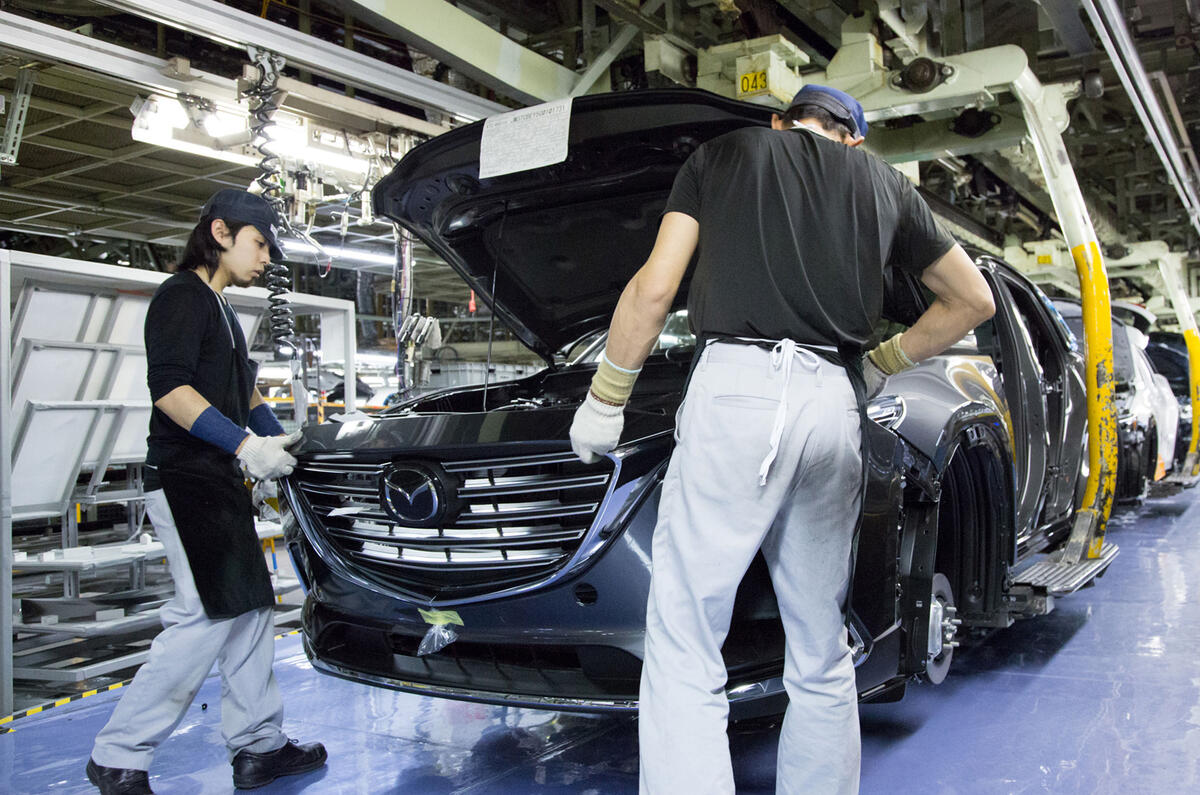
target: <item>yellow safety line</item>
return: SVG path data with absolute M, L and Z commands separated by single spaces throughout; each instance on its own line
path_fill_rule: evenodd
M 0 718 L 0 727 L 16 720 L 38 714 L 51 708 L 63 706 L 72 702 L 101 693 L 118 689 L 128 684 L 132 679 L 111 684 L 105 687 L 90 690 L 78 695 L 62 698 L 55 701 L 40 705 Z M 8 728 L 3 731 L 12 733 L 13 729 Z
M 17 720 L 39 714 L 44 711 L 56 707 L 60 707 L 78 700 L 119 689 L 131 683 L 133 679 L 129 679 L 100 688 L 89 690 L 77 695 L 63 698 L 8 715 L 0 718 L 0 726 L 5 726 Z M 299 634 L 301 630 L 296 629 L 275 636 L 276 640 Z M 11 728 L 2 728 L 0 733 L 10 733 L 16 730 Z

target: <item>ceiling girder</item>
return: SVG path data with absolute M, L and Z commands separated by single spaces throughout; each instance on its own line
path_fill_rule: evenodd
M 612 63 L 616 59 L 641 31 L 633 24 L 623 26 L 604 51 L 598 55 L 585 72 L 578 80 L 570 92 L 570 96 L 578 96 L 589 92 L 603 74 L 607 74 Z M 648 0 L 642 8 L 645 13 L 652 13 L 663 5 L 664 0 Z
M 0 201 L 8 201 L 27 204 L 44 208 L 57 208 L 57 211 L 81 211 L 109 217 L 127 218 L 133 220 L 143 219 L 166 225 L 175 226 L 182 224 L 180 219 L 162 215 L 149 210 L 136 209 L 77 200 L 50 194 L 21 191 L 0 187 Z
M 148 184 L 124 185 L 108 181 L 74 176 L 62 176 L 52 169 L 43 171 L 13 168 L 8 170 L 29 179 L 14 183 L 13 187 L 22 189 L 47 182 L 57 182 L 66 186 L 96 192 L 95 201 L 102 203 L 133 197 L 138 197 L 161 204 L 195 208 L 200 200 L 177 194 L 160 192 L 164 188 L 176 187 L 196 180 L 209 179 L 233 171 L 241 170 L 240 166 L 225 164 L 224 168 L 212 170 L 201 175 L 168 177 L 155 180 Z M 108 163 L 96 163 L 97 168 Z M 239 185 L 246 185 L 243 180 Z
M 159 148 L 149 144 L 135 143 L 115 149 L 106 148 L 68 139 L 55 138 L 44 135 L 29 143 L 33 145 L 74 154 L 79 154 L 104 160 L 114 160 L 144 155 L 159 151 Z
M 83 121 L 93 121 L 123 106 L 100 102 L 84 107 L 78 115 L 73 115 L 65 119 L 52 119 L 25 126 L 24 135 L 26 139 L 36 136 Z
M 677 4 L 667 3 L 665 18 L 660 19 L 654 15 L 663 4 L 646 2 L 638 7 L 619 0 L 594 0 L 596 5 L 606 10 L 612 19 L 625 25 L 632 25 L 643 34 L 662 36 L 671 43 L 694 55 L 698 47 L 693 42 L 678 35 Z
M 83 158 L 55 168 L 46 175 L 16 183 L 13 187 L 20 188 L 25 188 L 51 180 L 57 180 L 87 171 L 132 160 L 154 151 L 154 147 L 141 144 L 125 148 L 106 158 L 101 156 L 92 155 L 91 158 L 101 157 L 98 159 L 87 159 Z
M 91 80 L 81 79 L 81 75 L 85 73 L 59 65 L 45 67 L 38 73 L 38 86 L 70 94 L 93 101 L 103 101 L 124 107 L 128 106 L 136 94 L 136 90 L 132 88 L 126 92 L 101 87 Z M 31 107 L 66 115 L 75 115 L 81 110 L 80 106 L 33 97 Z M 0 67 L 0 77 L 15 78 L 18 69 L 11 67 Z
M 1049 17 L 1060 39 L 1071 56 L 1080 56 L 1096 52 L 1090 35 L 1080 16 L 1080 3 L 1076 0 L 1040 0 L 1040 5 Z
M 15 224 L 0 216 L 0 231 L 24 233 L 71 239 L 75 239 L 81 236 L 79 228 L 70 224 L 41 222 L 29 224 Z M 100 236 L 143 242 L 152 242 L 148 236 L 136 234 L 114 232 Z
M 525 104 L 555 100 L 568 96 L 578 77 L 574 71 L 526 47 L 444 0 L 332 0 L 337 6 L 426 53 L 476 81 Z
M 252 45 L 285 56 L 289 65 L 298 66 L 341 82 L 407 103 L 438 110 L 466 120 L 480 119 L 504 110 L 503 106 L 467 92 L 243 11 L 209 0 L 96 0 L 102 4 L 227 45 L 241 47 Z M 160 59 L 149 59 L 164 64 Z

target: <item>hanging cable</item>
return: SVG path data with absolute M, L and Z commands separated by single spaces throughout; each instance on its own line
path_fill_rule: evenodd
M 261 195 L 270 202 L 285 230 L 295 235 L 283 195 L 281 159 L 271 148 L 273 117 L 282 99 L 277 83 L 285 61 L 284 57 L 248 45 L 248 56 L 258 72 L 257 81 L 242 92 L 248 99 L 253 120 L 250 127 L 254 146 L 261 155 L 258 165 L 260 173 L 254 182 L 258 187 Z M 282 262 L 273 261 L 266 267 L 265 277 L 268 291 L 269 319 L 272 338 L 278 349 L 288 351 L 291 376 L 291 390 L 296 421 L 304 425 L 308 416 L 307 376 L 302 349 L 296 337 L 294 315 L 287 294 L 292 289 L 290 269 Z M 298 235 L 313 243 L 318 252 L 322 251 L 307 234 Z
M 269 131 L 279 104 L 278 77 L 284 63 L 284 57 L 251 46 L 247 48 L 251 62 L 259 73 L 256 82 L 242 92 L 249 99 L 253 145 L 260 154 L 259 175 L 254 181 L 261 195 L 271 203 L 279 219 L 287 219 L 286 203 L 282 195 L 281 160 L 270 148 L 271 136 Z M 289 350 L 293 358 L 300 353 L 295 340 L 294 316 L 286 295 L 291 288 L 290 270 L 283 263 L 272 261 L 266 268 L 271 335 L 277 346 Z
M 503 251 L 502 246 L 503 234 L 507 215 L 508 205 L 506 200 L 499 224 L 496 245 L 496 255 L 494 259 L 490 304 L 491 313 L 489 323 L 487 356 L 483 394 L 483 401 L 482 410 L 486 412 L 488 407 L 487 402 L 492 366 L 494 331 L 497 302 L 496 297 L 498 272 L 500 265 L 500 258 Z
M 394 304 L 394 325 L 396 337 L 396 372 L 398 384 L 397 392 L 402 395 L 415 386 L 407 353 L 407 342 L 411 331 L 410 324 L 412 317 L 412 286 L 413 240 L 409 233 L 393 223 L 393 234 L 395 258 L 394 262 L 392 287 Z

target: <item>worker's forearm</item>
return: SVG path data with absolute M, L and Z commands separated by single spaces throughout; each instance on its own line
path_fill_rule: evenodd
M 638 370 L 653 349 L 664 325 L 674 296 L 655 295 L 646 289 L 636 275 L 625 288 L 614 313 L 605 353 L 613 365 L 630 370 Z
M 953 306 L 938 297 L 911 327 L 900 337 L 900 346 L 912 362 L 918 362 L 941 353 L 990 317 L 993 312 L 985 308 L 973 307 L 965 305 Z
M 185 385 L 176 388 L 155 402 L 155 406 L 161 410 L 173 421 L 185 430 L 190 431 L 196 420 L 211 404 L 191 386 Z

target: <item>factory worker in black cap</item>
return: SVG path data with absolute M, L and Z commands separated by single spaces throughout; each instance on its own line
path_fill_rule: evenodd
M 297 745 L 282 732 L 282 701 L 273 673 L 273 590 L 254 526 L 251 499 L 244 482 L 243 468 L 254 479 L 273 479 L 290 473 L 296 461 L 286 448 L 299 440 L 299 431 L 288 436 L 255 386 L 256 374 L 238 318 L 221 292 L 229 285 L 245 287 L 264 272 L 272 258 L 281 259 L 275 211 L 266 199 L 242 190 L 224 189 L 211 196 L 188 240 L 178 271 L 159 286 L 146 312 L 145 335 L 149 388 L 154 404 L 149 429 L 145 482 L 147 512 L 166 551 L 176 594 L 160 611 L 164 629 L 154 640 L 149 655 L 97 738 L 85 772 L 102 793 L 150 793 L 147 771 L 155 751 L 180 722 L 215 661 L 222 677 L 221 723 L 236 788 L 254 788 L 280 777 L 317 769 L 325 763 L 327 753 L 320 743 Z

